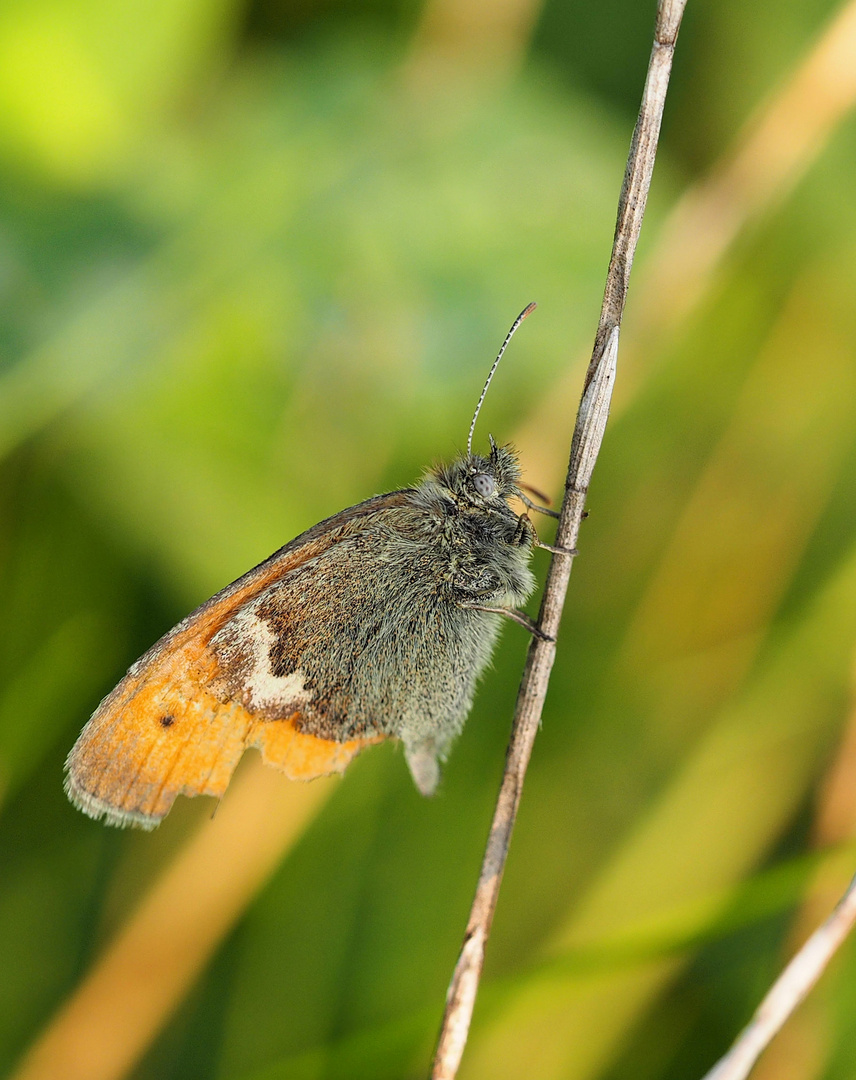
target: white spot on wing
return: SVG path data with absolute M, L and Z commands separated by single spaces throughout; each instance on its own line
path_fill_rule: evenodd
M 292 706 L 296 709 L 308 703 L 313 695 L 305 687 L 305 675 L 300 669 L 283 676 L 275 676 L 271 669 L 270 652 L 277 639 L 267 622 L 259 618 L 251 611 L 242 611 L 233 619 L 233 631 L 243 643 L 249 643 L 253 665 L 243 678 L 244 688 L 249 700 L 248 704 L 256 710 L 275 709 L 279 710 L 287 706 Z

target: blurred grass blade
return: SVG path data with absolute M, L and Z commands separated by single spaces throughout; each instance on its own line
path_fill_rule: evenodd
M 772 650 L 746 691 L 706 735 L 647 818 L 641 822 L 554 938 L 547 952 L 557 953 L 594 941 L 674 902 L 688 902 L 739 878 L 764 854 L 796 809 L 841 716 L 856 629 L 856 557 L 854 553 L 795 628 Z M 467 1076 L 486 1077 L 529 1071 L 543 1080 L 585 1080 L 603 1068 L 632 1024 L 679 969 L 678 960 L 658 960 L 621 978 L 557 979 L 523 991 L 482 1030 L 476 1032 Z
M 743 230 L 782 201 L 819 157 L 831 137 L 856 104 L 856 0 L 847 0 L 786 82 L 749 121 L 733 146 L 703 181 L 689 189 L 669 214 L 636 300 L 638 320 L 632 331 L 649 342 L 661 337 L 663 329 L 683 321 L 709 288 L 712 277 Z
M 484 983 L 480 1008 L 488 1016 L 506 1006 L 525 987 L 535 987 L 539 981 L 620 972 L 643 966 L 653 959 L 679 954 L 746 928 L 787 910 L 799 901 L 812 875 L 854 865 L 856 848 L 852 842 L 829 851 L 794 857 L 743 882 L 709 894 L 679 908 L 666 910 L 610 936 L 526 966 L 508 977 L 489 979 Z M 325 1080 L 347 1080 L 352 1076 L 394 1077 L 404 1056 L 418 1060 L 414 1047 L 429 1047 L 437 1016 L 437 1005 L 432 1006 L 359 1031 L 241 1075 L 238 1080 L 309 1080 L 323 1073 Z
M 113 639 L 108 634 L 101 617 L 91 613 L 81 613 L 65 621 L 46 639 L 0 692 L 0 776 L 3 780 L 0 802 L 14 794 L 27 779 L 56 737 L 67 730 L 70 701 L 73 708 L 87 697 L 109 671 L 114 657 Z
M 649 681 L 653 700 L 663 700 L 652 723 L 666 741 L 700 721 L 729 698 L 746 675 L 827 503 L 853 439 L 851 396 L 856 390 L 852 344 L 840 330 L 835 315 L 838 301 L 827 266 L 817 266 L 798 279 L 746 376 L 729 422 L 698 477 L 627 626 L 619 663 L 628 678 Z
M 844 845 L 838 857 L 822 860 L 815 870 L 782 951 L 782 965 L 789 960 L 828 916 L 845 892 L 852 878 L 856 862 L 846 842 L 856 835 L 856 709 L 853 709 L 836 755 L 820 787 L 812 832 L 815 845 Z M 791 1080 L 811 1080 L 823 1074 L 831 1058 L 834 1015 L 841 993 L 841 966 L 829 974 L 790 1019 L 765 1052 L 752 1074 L 758 1080 L 776 1080 L 785 1075 Z
M 15 1075 L 15 1080 L 117 1080 L 127 1074 L 171 1015 L 212 954 L 287 851 L 294 844 L 335 787 L 334 780 L 318 780 L 306 785 L 289 782 L 254 759 L 224 800 L 213 821 L 204 821 L 140 904 L 94 966 L 32 1046 Z
M 673 333 L 706 296 L 716 273 L 741 232 L 780 203 L 821 154 L 831 137 L 856 103 L 856 0 L 848 0 L 784 85 L 756 115 L 703 179 L 691 186 L 670 213 L 649 254 L 638 267 L 638 278 L 624 333 L 623 375 L 617 386 L 612 410 L 615 417 L 626 409 L 656 369 L 655 359 L 664 352 L 663 335 Z M 566 368 L 514 439 L 528 468 L 549 489 L 558 483 L 564 454 L 560 440 L 567 415 L 572 414 L 578 393 L 578 373 Z M 644 364 L 637 353 L 644 350 Z

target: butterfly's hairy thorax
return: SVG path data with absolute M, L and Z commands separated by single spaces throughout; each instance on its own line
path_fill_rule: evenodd
M 531 528 L 523 527 L 502 493 L 489 501 L 467 498 L 459 489 L 462 478 L 436 470 L 403 497 L 402 504 L 345 526 L 323 558 L 323 577 L 308 563 L 274 584 L 224 626 L 211 642 L 226 675 L 219 688 L 224 700 L 237 699 L 272 722 L 300 711 L 300 730 L 323 738 L 345 740 L 368 735 L 393 735 L 402 739 L 410 762 L 424 758 L 422 789 L 432 790 L 439 775 L 439 765 L 470 709 L 477 679 L 490 659 L 501 618 L 474 605 L 511 607 L 527 599 L 535 583 L 528 566 L 531 549 Z M 492 466 L 486 459 L 476 459 L 482 474 Z

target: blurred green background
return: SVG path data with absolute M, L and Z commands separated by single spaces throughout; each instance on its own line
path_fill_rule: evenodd
M 132 660 L 191 608 L 315 521 L 374 493 L 410 483 L 427 464 L 460 450 L 483 378 L 513 316 L 533 298 L 540 309 L 519 333 L 487 400 L 478 438 L 518 439 L 530 483 L 559 495 L 576 399 L 597 318 L 621 177 L 650 48 L 654 5 L 631 0 L 513 4 L 192 0 L 5 0 L 0 26 L 0 1074 L 11 1073 L 193 832 L 206 826 L 212 805 L 182 802 L 156 835 L 115 832 L 74 812 L 61 792 L 62 761 L 84 721 Z M 680 319 L 651 267 L 672 265 L 666 227 L 681 192 L 700 189 L 750 116 L 791 80 L 838 8 L 826 0 L 689 2 L 622 342 L 618 397 L 594 480 L 549 697 L 511 854 L 462 1078 L 674 1080 L 701 1075 L 730 1042 L 795 944 L 828 910 L 856 862 L 856 757 L 850 732 L 856 613 L 856 128 L 846 100 L 835 123 L 819 127 L 801 170 L 760 202 Z M 123 1076 L 225 1080 L 388 1080 L 425 1076 L 495 797 L 527 636 L 510 625 L 435 800 L 421 800 L 394 745 L 364 753 L 193 977 L 191 988 Z M 854 1076 L 856 956 L 847 948 L 758 1074 L 795 1080 Z M 787 125 L 755 164 L 762 187 L 792 129 Z M 810 97 L 794 131 L 821 113 Z

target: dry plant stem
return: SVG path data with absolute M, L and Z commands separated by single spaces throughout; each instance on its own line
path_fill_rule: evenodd
M 633 137 L 619 203 L 615 235 L 597 334 L 576 423 L 556 541 L 558 548 L 575 550 L 589 483 L 604 433 L 615 376 L 619 333 L 631 268 L 649 191 L 674 49 L 686 0 L 659 0 L 654 41 L 641 107 Z M 572 556 L 555 554 L 548 573 L 538 623 L 544 637 L 533 637 L 519 691 L 503 778 L 462 949 L 448 990 L 446 1006 L 431 1074 L 433 1080 L 454 1080 L 465 1048 L 483 964 L 485 946 L 490 931 L 526 771 L 540 720 L 555 654 L 555 644 L 571 570 Z
M 744 1080 L 762 1052 L 815 984 L 836 952 L 856 923 L 856 879 L 855 877 L 832 914 L 820 928 L 816 930 L 790 962 L 767 994 L 750 1022 L 729 1051 L 705 1076 L 703 1080 Z

